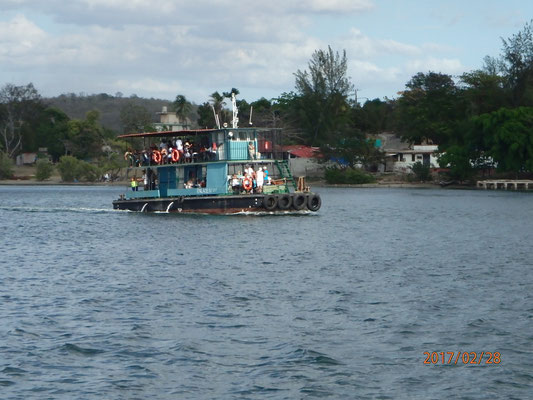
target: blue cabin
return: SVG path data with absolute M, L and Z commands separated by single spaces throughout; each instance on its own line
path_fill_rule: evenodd
M 270 174 L 275 174 L 284 180 L 268 190 L 272 193 L 277 192 L 283 193 L 288 192 L 287 179 L 294 181 L 285 162 L 281 161 L 281 129 L 240 128 L 223 128 L 221 129 L 189 130 L 126 134 L 118 137 L 131 139 L 137 150 L 130 150 L 126 154 L 134 180 L 138 181 L 141 190 L 127 192 L 126 199 L 149 198 L 162 198 L 178 196 L 197 196 L 233 194 L 228 181 L 234 175 L 242 178 L 246 165 L 256 168 L 265 166 Z

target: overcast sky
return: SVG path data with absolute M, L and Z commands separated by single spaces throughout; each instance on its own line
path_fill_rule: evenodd
M 251 102 L 261 97 L 272 98 L 294 89 L 294 71 L 306 69 L 311 56 L 316 49 L 347 50 L 349 75 L 358 91 L 359 99 L 396 97 L 414 73 L 432 71 L 456 75 L 480 68 L 486 55 L 499 56 L 501 49 L 501 38 L 507 38 L 518 32 L 533 16 L 533 1 L 517 0 L 496 1 L 490 0 L 248 0 L 159 0 L 0 0 L 0 85 L 33 83 L 44 97 L 71 92 L 102 93 L 173 99 L 178 93 L 199 104 L 207 100 L 212 92 L 239 88 L 241 97 Z

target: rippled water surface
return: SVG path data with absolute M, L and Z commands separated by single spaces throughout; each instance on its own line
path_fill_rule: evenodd
M 407 189 L 320 189 L 324 206 L 317 214 L 284 216 L 215 216 L 151 215 L 112 211 L 111 201 L 124 190 L 114 187 L 0 187 L 0 255 L 0 399 L 280 399 L 321 398 L 350 399 L 533 398 L 533 194 L 524 193 Z M 485 364 L 446 363 L 424 364 L 425 352 L 501 352 L 501 363 Z

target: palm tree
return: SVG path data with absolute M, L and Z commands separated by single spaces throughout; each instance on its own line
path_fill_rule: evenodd
M 222 118 L 224 113 L 223 112 L 223 108 L 226 104 L 224 100 L 226 98 L 217 91 L 213 93 L 212 93 L 210 97 L 210 102 L 213 108 L 216 115 L 215 120 L 218 116 L 218 121 L 223 122 L 224 119 Z
M 173 105 L 175 109 L 176 116 L 181 120 L 186 121 L 186 119 L 188 115 L 191 111 L 192 110 L 192 106 L 190 102 L 188 101 L 184 95 L 177 95 L 175 101 L 174 99 Z

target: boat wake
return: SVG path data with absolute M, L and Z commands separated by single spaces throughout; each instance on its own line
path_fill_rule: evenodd
M 88 213 L 97 214 L 110 213 L 123 212 L 125 211 L 105 208 L 74 207 L 46 207 L 24 206 L 0 206 L 0 210 L 13 212 L 36 213 L 56 213 L 60 212 L 83 213 Z

